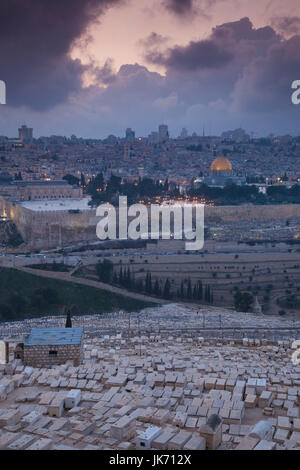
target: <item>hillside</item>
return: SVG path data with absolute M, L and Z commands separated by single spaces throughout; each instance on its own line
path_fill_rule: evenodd
M 61 314 L 65 306 L 76 305 L 76 313 L 80 314 L 108 312 L 121 309 L 127 311 L 138 310 L 152 305 L 150 303 L 116 294 L 112 295 L 111 293 L 101 289 L 58 280 L 41 277 L 9 268 L 0 268 L 0 321 L 16 320 L 21 319 L 37 317 L 47 314 Z

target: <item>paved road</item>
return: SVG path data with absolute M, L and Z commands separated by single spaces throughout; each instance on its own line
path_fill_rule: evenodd
M 17 267 L 18 270 L 43 277 L 65 281 L 80 284 L 89 286 L 112 292 L 112 293 L 121 295 L 143 301 L 151 302 L 157 304 L 165 304 L 170 302 L 165 300 L 132 292 L 104 283 L 98 281 L 94 281 L 89 279 L 80 278 L 71 276 L 69 273 L 61 272 L 45 271 L 38 269 L 34 269 L 26 267 Z

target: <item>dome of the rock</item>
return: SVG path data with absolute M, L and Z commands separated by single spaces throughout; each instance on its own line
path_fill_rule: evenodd
M 226 158 L 221 156 L 222 157 L 217 157 L 212 163 L 210 167 L 210 170 L 213 171 L 232 171 L 232 165 L 230 161 Z

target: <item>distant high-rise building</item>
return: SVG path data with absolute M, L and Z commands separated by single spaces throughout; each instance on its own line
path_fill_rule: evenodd
M 153 144 L 157 144 L 159 141 L 159 136 L 158 132 L 154 131 L 152 131 L 148 138 L 149 139 L 149 143 Z
M 240 128 L 238 128 L 238 129 L 226 131 L 221 134 L 221 138 L 227 140 L 232 140 L 240 142 L 241 141 L 246 141 L 250 140 L 250 135 L 247 134 L 244 129 Z
M 159 125 L 159 142 L 165 142 L 169 139 L 169 135 L 168 126 L 163 124 Z
M 131 128 L 127 128 L 126 131 L 126 140 L 130 140 L 131 141 L 135 140 L 135 133 Z
M 125 142 L 124 147 L 124 160 L 128 161 L 130 158 L 131 151 L 131 147 L 129 142 Z
M 32 128 L 28 128 L 26 125 L 22 125 L 21 128 L 18 129 L 19 133 L 19 138 L 22 142 L 26 143 L 30 143 L 32 141 L 33 137 L 33 130 Z
M 182 130 L 180 136 L 183 140 L 184 139 L 188 137 L 188 133 L 186 128 L 182 128 Z

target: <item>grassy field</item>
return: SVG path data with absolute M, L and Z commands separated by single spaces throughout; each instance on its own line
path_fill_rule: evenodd
M 129 298 L 99 289 L 63 281 L 44 278 L 9 268 L 0 268 L 0 321 L 5 321 L 37 317 L 49 314 L 61 314 L 65 306 L 69 307 L 76 305 L 76 313 L 80 314 L 108 312 L 121 309 L 127 311 L 133 311 L 153 305 L 150 303 Z

